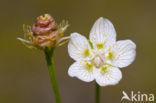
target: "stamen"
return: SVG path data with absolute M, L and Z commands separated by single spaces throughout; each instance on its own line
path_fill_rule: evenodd
M 93 70 L 93 65 L 88 63 L 86 63 L 86 67 L 90 70 Z
M 98 49 L 102 49 L 106 42 L 106 41 L 103 43 L 97 43 L 96 45 Z
M 111 50 L 111 46 L 109 46 L 109 50 L 108 48 L 109 53 L 107 58 L 110 59 L 116 58 L 115 57 L 112 51 Z
M 103 66 L 101 69 L 100 73 L 103 73 L 101 74 L 105 73 L 105 72 L 108 68 L 108 66 Z
M 86 51 L 83 52 L 84 55 L 89 56 L 90 54 L 90 52 L 88 48 L 84 50 Z
M 62 20 L 62 22 L 58 25 L 58 29 L 61 37 L 63 36 L 63 34 L 69 25 L 68 21 Z
M 112 59 L 115 58 L 114 54 L 112 53 L 114 52 L 109 52 L 108 59 Z
M 104 45 L 105 44 L 99 43 L 97 44 L 96 44 L 98 49 L 102 49 Z

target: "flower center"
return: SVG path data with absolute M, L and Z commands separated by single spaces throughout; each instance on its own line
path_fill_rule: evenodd
M 100 51 L 93 51 L 93 54 L 91 59 L 90 60 L 92 64 L 98 68 L 102 67 L 105 63 L 106 59 L 105 58 L 104 52 Z

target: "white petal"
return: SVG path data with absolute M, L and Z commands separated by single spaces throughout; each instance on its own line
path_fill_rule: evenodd
M 136 46 L 134 42 L 130 40 L 120 40 L 122 41 L 118 41 L 114 47 L 115 57 L 112 63 L 112 65 L 122 68 L 123 67 L 125 67 L 129 65 L 134 61 L 136 54 Z
M 88 56 L 84 54 L 84 53 L 87 49 L 89 54 L 90 48 L 89 44 L 86 38 L 80 34 L 76 33 L 72 33 L 71 35 L 71 39 L 69 43 L 68 44 L 68 52 L 71 58 L 72 58 L 77 61 L 85 58 L 86 57 Z
M 116 33 L 115 29 L 113 25 L 109 20 L 102 17 L 100 17 L 94 24 L 90 32 L 90 41 L 94 43 L 95 44 L 93 45 L 98 44 L 104 43 L 108 45 L 109 44 L 111 44 L 115 42 L 116 40 Z
M 101 72 L 101 69 L 94 69 L 94 74 L 96 81 L 100 86 L 115 85 L 120 81 L 122 77 L 122 73 L 121 72 L 118 68 L 112 67 L 108 67 L 106 71 L 105 69 L 105 72 Z
M 90 82 L 94 80 L 93 70 L 89 69 L 86 65 L 86 62 L 80 61 L 81 62 L 76 61 L 78 62 L 73 63 L 70 67 L 68 71 L 69 76 L 74 77 L 76 77 L 83 81 L 88 82 Z

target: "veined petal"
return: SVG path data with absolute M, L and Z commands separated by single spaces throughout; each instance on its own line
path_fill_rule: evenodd
M 102 17 L 100 17 L 94 24 L 90 32 L 90 37 L 89 37 L 91 42 L 98 48 L 101 48 L 101 46 L 108 45 L 110 45 L 116 41 L 116 33 L 115 29 L 113 25 L 109 20 Z
M 121 68 L 124 67 L 128 66 L 129 65 L 134 61 L 136 54 L 136 46 L 134 42 L 130 40 L 121 40 L 117 42 L 116 45 L 115 44 L 113 48 L 115 58 L 113 59 L 112 64 L 113 65 Z
M 77 61 L 85 58 L 90 55 L 90 46 L 86 38 L 80 34 L 76 33 L 72 33 L 71 35 L 71 39 L 69 43 L 68 44 L 68 52 L 71 58 L 72 58 Z
M 83 61 L 79 61 L 78 63 L 78 61 L 72 64 L 69 69 L 68 72 L 69 76 L 74 77 L 76 77 L 83 81 L 88 82 L 90 82 L 94 80 L 93 69 L 93 65 L 88 63 L 88 62 L 81 60 Z
M 110 66 L 104 66 L 106 67 L 102 67 L 101 69 L 94 69 L 94 76 L 96 80 L 96 81 L 100 86 L 115 85 L 121 80 L 122 76 L 122 75 L 121 71 L 117 68 Z

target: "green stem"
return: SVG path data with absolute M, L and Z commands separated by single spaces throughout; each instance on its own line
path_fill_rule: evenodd
M 51 81 L 53 90 L 54 92 L 56 103 L 61 103 L 60 94 L 59 95 L 58 85 L 56 79 L 55 69 L 54 64 L 53 58 L 54 48 L 50 49 L 52 50 L 47 49 L 44 51 L 45 53 L 47 63 L 49 71 Z
M 96 103 L 100 103 L 100 87 L 96 82 L 96 95 L 95 93 L 96 99 Z

